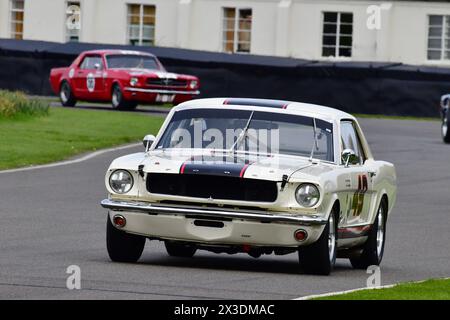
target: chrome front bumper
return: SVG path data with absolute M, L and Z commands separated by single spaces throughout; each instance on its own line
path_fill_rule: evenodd
M 193 91 L 173 90 L 157 89 L 146 89 L 138 88 L 126 87 L 125 90 L 131 92 L 150 93 L 154 94 L 154 93 L 158 94 L 177 95 L 199 95 L 200 91 L 199 90 Z
M 218 208 L 210 209 L 212 208 L 185 207 L 169 206 L 144 202 L 132 201 L 122 201 L 107 199 L 101 201 L 101 207 L 114 211 L 120 211 L 135 212 L 153 214 L 178 215 L 194 215 L 196 216 L 235 219 L 239 219 L 264 222 L 285 223 L 296 225 L 314 226 L 315 225 L 325 225 L 327 220 L 316 215 L 295 215 L 278 212 L 269 213 L 253 211 L 232 211 Z

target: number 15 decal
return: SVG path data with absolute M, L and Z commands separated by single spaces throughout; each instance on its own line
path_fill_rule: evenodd
M 367 175 L 358 175 L 358 188 L 354 195 L 353 194 L 352 208 L 353 212 L 353 216 L 357 216 L 361 215 L 363 209 L 364 203 L 365 193 L 367 192 L 368 188 L 368 182 Z

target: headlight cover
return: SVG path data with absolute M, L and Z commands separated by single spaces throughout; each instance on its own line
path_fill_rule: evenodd
M 295 196 L 296 200 L 301 206 L 306 207 L 311 207 L 315 206 L 318 202 L 320 198 L 320 193 L 318 188 L 313 184 L 305 183 L 306 184 L 302 184 L 296 189 Z
M 139 79 L 135 77 L 132 77 L 130 80 L 130 85 L 133 86 L 134 86 L 138 83 Z
M 119 194 L 124 194 L 128 192 L 132 189 L 134 183 L 132 175 L 127 171 L 125 170 L 115 170 L 111 175 L 109 179 L 109 184 L 113 191 Z

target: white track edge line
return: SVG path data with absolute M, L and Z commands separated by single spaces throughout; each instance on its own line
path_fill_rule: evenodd
M 430 280 L 446 280 L 450 279 L 450 277 L 446 277 L 442 278 L 432 278 L 424 280 L 401 282 L 393 284 L 386 285 L 374 287 L 368 287 L 353 289 L 342 291 L 332 292 L 321 294 L 312 295 L 304 296 L 292 299 L 293 300 L 308 300 L 316 298 L 327 297 L 331 296 L 344 294 L 351 293 L 364 290 L 373 290 L 389 288 L 395 287 L 395 286 L 403 284 L 415 284 L 424 282 Z
M 67 165 L 74 164 L 86 161 L 93 158 L 106 153 L 117 151 L 134 147 L 141 145 L 141 143 L 132 143 L 134 144 L 129 144 L 111 148 L 99 150 L 71 160 L 66 160 L 42 165 L 38 165 L 20 168 L 4 170 L 0 171 L 0 174 L 7 173 L 11 173 L 27 171 L 50 168 Z
M 366 287 L 362 288 L 353 289 L 342 291 L 331 292 L 322 294 L 310 295 L 292 299 L 293 300 L 308 300 L 316 298 L 326 297 L 331 296 L 344 294 L 351 293 L 364 290 L 374 290 L 379 289 L 390 288 L 395 286 L 398 284 L 388 284 L 390 285 L 386 285 L 370 288 Z

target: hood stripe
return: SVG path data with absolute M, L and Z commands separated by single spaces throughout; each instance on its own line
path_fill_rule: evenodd
M 186 168 L 186 163 L 184 162 L 180 168 L 180 174 L 184 174 L 185 166 Z
M 241 171 L 239 176 L 240 176 L 242 179 L 246 171 L 250 164 L 245 164 Z

